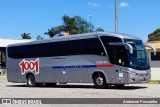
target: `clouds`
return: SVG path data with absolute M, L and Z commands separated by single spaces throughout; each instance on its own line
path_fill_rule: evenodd
M 93 2 L 88 2 L 87 4 L 88 6 L 93 8 L 102 7 L 106 7 L 110 8 L 115 6 L 116 5 L 110 4 L 106 5 L 106 6 L 99 3 Z M 120 8 L 124 8 L 129 6 L 130 5 L 126 2 L 121 2 L 119 3 L 118 3 Z M 113 3 L 114 3 L 114 2 L 113 1 Z
M 101 7 L 102 5 L 98 3 L 94 3 L 88 2 L 88 6 L 96 8 L 97 7 Z
M 125 8 L 123 7 L 128 7 L 129 5 L 129 4 L 125 2 L 121 2 L 120 5 L 120 7 Z

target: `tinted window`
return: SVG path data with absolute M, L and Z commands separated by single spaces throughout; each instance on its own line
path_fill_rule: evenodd
M 64 42 L 51 42 L 53 43 L 49 43 L 49 52 L 48 56 L 64 56 Z
M 133 52 L 131 55 L 128 49 L 127 50 L 129 58 L 130 63 L 130 67 L 135 69 L 142 70 L 148 70 L 150 68 L 149 63 L 148 57 L 144 46 L 142 41 L 140 40 L 128 39 L 124 39 L 124 42 L 130 44 L 133 48 Z
M 21 55 L 18 53 L 22 52 L 19 50 L 23 49 L 21 48 L 17 46 L 18 47 L 9 47 L 8 50 L 8 56 L 12 58 L 16 58 Z M 17 51 L 17 49 L 18 49 L 18 50 Z
M 9 57 L 14 58 L 29 58 L 34 56 L 34 53 L 33 46 L 29 45 L 24 45 L 26 46 L 21 46 L 9 47 L 8 49 Z
M 85 54 L 100 55 L 104 55 L 104 53 L 105 53 L 101 43 L 100 42 L 98 38 L 90 38 L 92 39 L 75 40 L 67 41 L 57 42 L 45 43 L 39 44 L 27 45 L 21 46 L 9 47 L 8 50 L 9 55 L 8 56 L 12 58 L 25 58 L 42 57 L 59 56 L 72 55 Z
M 33 45 L 34 51 L 34 57 L 40 57 L 47 56 L 49 52 L 49 45 L 46 43 L 42 43 L 44 44 L 37 44 Z
M 26 57 L 27 58 L 34 57 L 34 47 L 31 45 L 27 45 L 23 47 L 19 47 L 24 49 L 20 50 L 18 51 L 21 51 L 21 57 Z
M 121 42 L 123 41 L 119 38 L 110 36 L 102 36 L 101 39 L 103 43 L 104 44 L 109 57 L 110 62 L 114 62 L 112 60 L 114 59 L 112 58 L 114 53 L 113 52 L 112 48 L 113 50 L 113 46 L 108 44 L 108 43 L 115 42 Z
M 81 40 L 76 40 L 72 41 L 65 41 L 64 44 L 65 42 L 64 49 L 64 54 L 67 55 L 76 55 L 81 54 Z
M 129 66 L 129 64 L 127 52 L 124 46 L 112 46 L 112 47 L 111 51 L 112 49 L 111 53 L 112 53 L 110 56 L 110 62 L 117 65 L 125 66 Z
M 115 42 L 121 42 L 123 41 L 119 38 L 110 36 L 104 36 L 100 37 L 103 43 L 107 49 L 111 47 L 110 46 L 108 43 Z
M 105 53 L 102 45 L 98 38 L 93 38 L 89 39 L 83 39 L 82 42 L 82 54 L 86 54 L 99 55 L 104 55 Z

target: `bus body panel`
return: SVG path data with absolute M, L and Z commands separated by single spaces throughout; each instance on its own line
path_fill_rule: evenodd
M 9 63 L 8 71 L 7 73 L 8 77 L 8 80 L 12 82 L 25 82 L 26 80 L 26 74 L 29 73 L 33 73 L 35 76 L 37 82 L 41 83 L 42 82 L 58 82 L 62 83 L 71 82 L 83 82 L 88 83 L 93 81 L 91 76 L 94 72 L 98 71 L 103 72 L 106 76 L 107 78 L 107 73 L 110 75 L 109 73 L 112 73 L 113 76 L 115 74 L 111 72 L 113 67 L 109 68 L 97 68 L 96 65 L 97 63 L 101 63 L 110 64 L 108 60 L 103 56 L 87 55 L 83 55 L 81 56 L 67 56 L 43 58 L 39 58 L 39 73 L 37 74 L 35 74 L 35 71 L 26 71 L 25 74 L 22 74 L 20 65 L 19 65 L 21 61 L 23 61 L 24 59 L 15 59 L 11 59 L 11 57 L 8 61 L 12 62 L 16 62 L 18 63 Z M 35 60 L 38 58 L 26 58 L 25 60 L 28 61 Z M 9 68 L 14 68 L 14 72 L 12 69 Z M 109 82 L 108 80 L 107 82 Z M 12 64 L 14 65 L 11 65 Z
M 30 71 L 24 72 L 26 73 L 22 75 L 20 65 L 19 67 L 19 63 L 24 59 L 19 59 L 19 61 L 15 61 L 15 59 L 11 59 L 9 60 L 11 65 L 8 65 L 7 72 L 8 81 L 13 82 L 26 82 L 26 74 L 29 73 L 33 73 L 35 76 L 37 82 L 41 83 L 45 82 L 48 83 L 52 82 L 69 83 L 74 83 L 72 82 L 79 83 L 81 82 L 86 83 L 90 83 L 93 81 L 92 78 L 92 74 L 95 72 L 101 72 L 105 75 L 106 79 L 106 82 L 109 84 L 117 84 L 126 83 L 124 84 L 133 83 L 138 83 L 143 81 L 141 80 L 145 80 L 149 81 L 151 76 L 150 74 L 150 70 L 141 71 L 141 74 L 139 74 L 139 71 L 135 70 L 133 71 L 136 72 L 137 72 L 137 77 L 136 74 L 129 74 L 126 69 L 128 69 L 126 67 L 118 66 L 119 65 L 114 65 L 114 67 L 106 68 L 102 68 L 104 67 L 98 68 L 96 67 L 96 63 L 108 62 L 108 60 L 106 60 L 106 57 L 89 56 L 85 55 L 87 56 L 82 55 L 84 56 L 76 56 L 64 57 L 66 56 L 61 57 L 51 58 L 52 57 L 46 58 L 39 58 L 39 70 L 40 68 L 39 74 L 35 74 L 35 72 Z M 36 58 L 28 58 L 24 60 L 26 60 L 30 61 L 31 60 L 36 60 Z M 144 73 L 146 74 L 144 79 Z M 45 63 L 46 61 L 50 63 Z M 89 58 L 92 57 L 92 59 Z M 76 61 L 77 59 L 78 61 L 78 62 Z M 109 64 L 111 63 L 106 63 Z M 14 67 L 14 72 L 13 70 Z M 55 63 L 56 61 L 56 65 Z
M 129 68 L 128 67 L 128 72 L 132 72 L 133 73 L 129 73 L 128 79 L 129 78 L 128 82 L 131 83 L 135 83 L 148 82 L 151 80 L 151 70 L 150 69 L 148 70 L 141 70 L 141 71 Z
M 21 58 L 10 58 L 8 55 L 8 48 L 13 47 L 19 46 L 34 45 L 52 43 L 69 41 L 80 40 L 85 41 L 85 39 L 92 38 L 96 38 L 98 41 L 98 36 L 105 36 L 109 38 L 106 41 L 102 40 L 103 43 L 106 42 L 108 43 L 114 41 L 114 39 L 109 37 L 119 38 L 123 43 L 123 38 L 138 40 L 139 40 L 139 38 L 115 33 L 90 33 L 88 34 L 83 34 L 75 36 L 65 37 L 48 40 L 37 41 L 29 43 L 19 44 L 14 44 L 7 47 L 6 58 L 7 56 L 7 78 L 9 82 L 26 82 L 26 77 L 28 73 L 32 73 L 35 77 L 37 83 L 90 83 L 94 82 L 92 77 L 94 72 L 102 72 L 105 77 L 107 85 L 108 84 L 124 84 L 135 83 L 139 83 L 143 81 L 149 81 L 151 76 L 150 73 L 150 69 L 146 70 L 138 70 L 131 68 L 119 65 L 113 64 L 109 61 L 113 58 L 109 58 L 105 56 L 108 54 L 108 49 L 104 56 L 104 52 L 98 55 L 85 54 L 75 55 L 70 55 L 62 56 L 64 55 L 56 56 L 51 56 L 45 57 L 45 56 L 30 58 L 25 58 L 27 57 Z M 89 44 L 91 48 L 93 44 Z M 34 52 L 38 54 L 38 51 Z M 30 66 L 30 69 L 28 69 L 28 66 Z M 119 42 L 118 39 L 115 41 Z M 106 43 L 104 46 L 107 47 Z M 126 56 L 124 55 L 122 54 L 122 56 Z M 42 51 L 44 50 L 39 49 Z

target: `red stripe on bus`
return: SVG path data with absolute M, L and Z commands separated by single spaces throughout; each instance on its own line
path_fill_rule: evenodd
M 114 64 L 97 64 L 96 67 L 99 68 L 113 68 L 114 66 Z

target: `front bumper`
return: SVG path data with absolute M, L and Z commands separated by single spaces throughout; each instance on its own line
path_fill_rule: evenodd
M 138 74 L 133 76 L 132 74 L 129 79 L 129 83 L 136 83 L 149 82 L 151 79 L 151 75 L 150 74 L 146 75 L 148 74 L 143 75 L 145 74 L 141 75 L 143 74 Z

